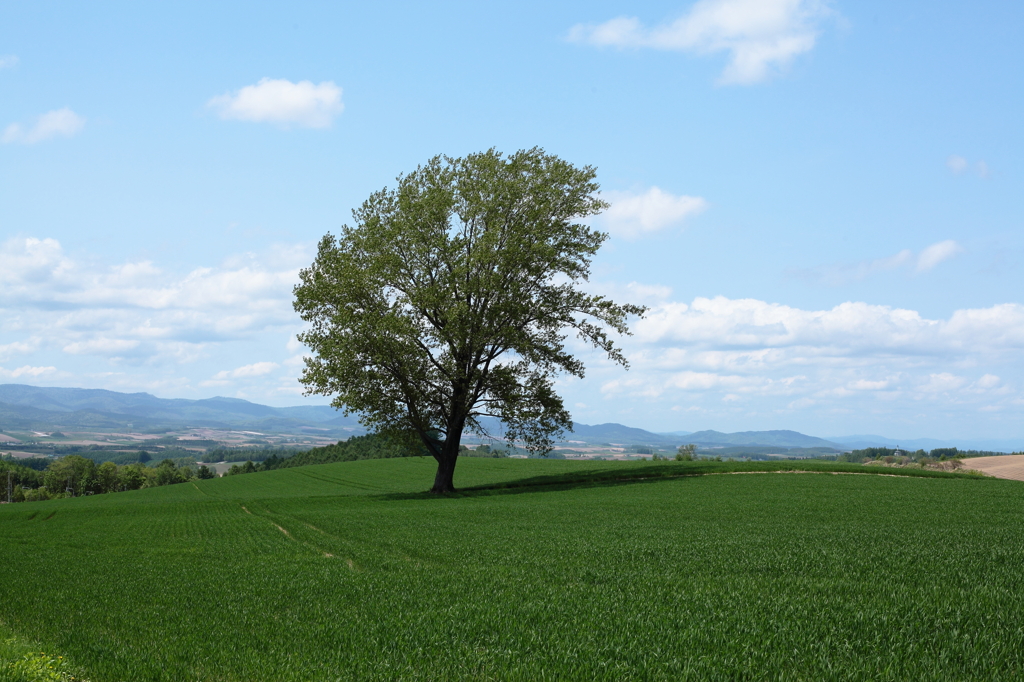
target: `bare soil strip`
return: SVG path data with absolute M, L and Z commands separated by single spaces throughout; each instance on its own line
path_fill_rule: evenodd
M 1008 455 L 1004 456 L 996 456 L 964 459 L 964 468 L 973 469 L 998 478 L 1024 481 L 1024 455 Z
M 841 475 L 864 476 L 875 476 L 924 479 L 926 477 L 915 476 L 904 474 L 883 474 L 872 472 L 841 472 L 819 471 L 795 470 L 787 470 L 783 471 L 763 471 L 731 472 L 700 474 L 705 476 L 718 475 L 739 475 L 762 474 L 819 474 L 839 476 Z

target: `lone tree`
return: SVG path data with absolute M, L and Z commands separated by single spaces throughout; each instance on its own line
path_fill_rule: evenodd
M 627 316 L 644 314 L 643 306 L 620 305 L 576 288 L 589 277 L 591 259 L 608 236 L 576 221 L 608 207 L 599 197 L 593 167 L 578 168 L 536 147 L 507 157 L 493 150 L 460 158 L 439 156 L 397 180 L 397 187 L 374 192 L 353 214 L 355 227 L 343 226 L 338 237 L 325 235 L 312 266 L 301 271 L 293 306 L 310 327 L 297 338 L 312 350 L 300 379 L 308 393 L 335 396 L 331 405 L 360 415 L 361 423 L 375 431 L 419 440 L 439 463 L 432 493 L 450 493 L 463 431 L 486 435 L 480 417 L 500 418 L 509 442 L 521 441 L 531 452 L 548 452 L 556 434 L 571 428 L 571 418 L 553 387 L 553 377 L 562 372 L 583 378 L 585 365 L 564 348 L 569 330 L 625 367 L 628 363 L 609 337 L 610 330 L 628 335 Z

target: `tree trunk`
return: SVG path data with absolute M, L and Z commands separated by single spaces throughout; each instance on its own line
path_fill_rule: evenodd
M 442 452 L 441 456 L 437 458 L 438 463 L 438 467 L 433 487 L 430 492 L 438 494 L 445 494 L 455 492 L 453 481 L 453 476 L 458 454 L 457 448 L 454 453 L 449 453 L 446 446 Z
M 453 475 L 457 462 L 462 432 L 465 422 L 465 418 L 455 420 L 448 426 L 447 437 L 441 449 L 440 456 L 435 457 L 438 463 L 438 467 L 431 493 L 444 494 L 455 492 L 453 481 Z

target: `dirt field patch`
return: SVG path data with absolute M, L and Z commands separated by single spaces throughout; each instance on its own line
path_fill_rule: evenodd
M 1000 478 L 1024 481 L 1024 455 L 1009 455 L 1005 456 L 997 456 L 964 459 L 964 468 L 976 470 Z

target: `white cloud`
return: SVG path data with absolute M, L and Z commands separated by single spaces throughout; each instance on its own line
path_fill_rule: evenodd
M 235 92 L 215 97 L 208 101 L 208 106 L 218 111 L 221 119 L 276 123 L 286 125 L 291 123 L 310 128 L 325 128 L 330 126 L 334 118 L 341 114 L 344 108 L 342 101 L 342 89 L 329 80 L 316 85 L 309 81 L 292 82 L 282 79 L 263 78 L 257 84 L 246 86 Z
M 0 345 L 0 360 L 6 359 L 15 354 L 25 354 L 34 352 L 38 348 L 40 340 L 37 338 L 32 338 L 25 341 L 17 341 L 10 343 Z
M 0 367 L 0 377 L 16 379 L 24 377 L 28 377 L 37 378 L 44 375 L 52 373 L 56 371 L 56 367 L 50 366 L 43 367 L 41 366 L 30 366 L 26 365 L 16 369 L 10 370 Z
M 968 387 L 968 375 L 983 376 L 1000 364 L 1018 364 L 1024 345 L 1024 305 L 1002 304 L 986 308 L 957 310 L 946 319 L 929 319 L 915 311 L 850 301 L 826 310 L 807 310 L 756 299 L 696 298 L 689 304 L 668 300 L 654 304 L 645 318 L 632 324 L 634 336 L 621 339 L 632 369 L 627 374 L 596 362 L 590 374 L 601 377 L 602 393 L 607 399 L 629 397 L 651 401 L 651 408 L 680 400 L 684 393 L 687 401 L 726 400 L 773 410 L 790 403 L 793 410 L 810 409 L 809 405 L 831 405 L 836 409 L 855 401 L 939 400 L 951 405 L 964 398 L 1010 400 L 1017 392 L 1001 381 L 997 392 L 979 391 L 996 380 L 982 377 Z M 945 373 L 965 379 L 954 388 Z M 786 397 L 784 404 L 771 402 Z
M 1012 303 L 955 311 L 946 318 L 930 319 L 916 311 L 849 301 L 825 310 L 804 309 L 755 299 L 697 298 L 689 303 L 667 300 L 654 304 L 645 318 L 632 324 L 634 335 L 620 340 L 631 365 L 630 372 L 592 361 L 590 375 L 600 383 L 604 405 L 629 404 L 649 415 L 700 412 L 700 423 L 688 419 L 675 428 L 717 428 L 709 419 L 725 420 L 734 427 L 789 428 L 786 415 L 817 415 L 818 423 L 841 414 L 858 415 L 870 423 L 903 419 L 905 423 L 951 424 L 969 412 L 983 410 L 1004 415 L 1021 414 L 1020 383 L 997 376 L 997 366 L 1019 379 L 1024 371 L 1024 305 Z M 583 398 L 594 408 L 592 390 L 566 396 L 570 401 Z M 965 428 L 974 428 L 965 417 Z
M 291 369 L 295 369 L 304 367 L 306 355 L 298 354 L 289 357 L 282 362 L 283 365 Z
M 924 249 L 918 257 L 916 270 L 919 272 L 924 272 L 933 268 L 940 263 L 953 257 L 964 250 L 955 240 L 946 240 L 931 245 Z
M 15 123 L 8 126 L 0 137 L 0 142 L 6 144 L 10 143 L 33 144 L 59 136 L 72 137 L 83 129 L 85 123 L 85 119 L 76 114 L 69 108 L 65 108 L 48 112 L 40 116 L 27 131 L 19 124 Z
M 149 261 L 131 262 L 109 267 L 86 266 L 67 257 L 57 239 L 11 238 L 0 246 L 0 280 L 5 286 L 0 293 L 0 301 L 55 302 L 95 308 L 204 311 L 229 307 L 232 313 L 216 315 L 216 323 L 226 329 L 249 325 L 247 316 L 264 311 L 272 304 L 264 298 L 269 295 L 278 301 L 290 298 L 290 288 L 297 280 L 298 268 L 307 261 L 298 251 L 291 251 L 288 258 L 275 269 L 269 268 L 252 253 L 217 267 L 199 267 L 179 277 L 165 272 Z M 280 249 L 275 259 L 280 260 L 280 253 L 288 249 Z
M 83 341 L 74 342 L 64 346 L 63 351 L 74 355 L 96 355 L 119 356 L 138 347 L 140 342 L 134 339 L 118 339 L 103 337 L 98 337 Z
M 680 392 L 695 394 L 713 393 L 728 401 L 735 401 L 750 395 L 791 395 L 794 391 L 794 384 L 802 380 L 802 376 L 789 376 L 776 379 L 763 376 L 731 374 L 683 370 L 667 373 L 656 379 L 646 377 L 630 376 L 605 382 L 601 388 L 602 394 L 607 397 L 623 394 L 658 399 L 669 393 L 676 394 Z
M 647 284 L 634 281 L 624 285 L 608 281 L 591 281 L 587 287 L 588 293 L 604 296 L 612 300 L 641 305 L 651 305 L 662 303 L 672 295 L 672 288 L 664 285 L 654 284 Z
M 828 310 L 805 310 L 754 299 L 715 298 L 695 298 L 692 303 L 668 302 L 654 308 L 634 325 L 637 338 L 646 343 L 655 344 L 677 342 L 722 348 L 783 348 L 806 347 L 816 354 L 844 356 L 868 352 L 909 355 L 955 354 L 1024 349 L 1024 305 L 1012 303 L 996 305 L 988 308 L 958 310 L 947 320 L 928 320 L 915 311 L 859 302 L 846 302 Z
M 0 69 L 12 68 L 18 64 L 20 60 L 16 55 L 5 55 L 0 57 Z
M 928 246 L 917 254 L 907 248 L 889 257 L 863 261 L 856 263 L 837 263 L 807 270 L 792 270 L 791 274 L 804 278 L 814 280 L 829 286 L 840 286 L 853 282 L 863 280 L 870 276 L 902 269 L 918 274 L 929 271 L 939 264 L 963 252 L 963 247 L 954 240 L 945 240 Z
M 0 352 L 0 379 L 19 377 L 25 383 L 105 388 L 112 390 L 156 392 L 164 397 L 205 397 L 212 387 L 243 385 L 259 403 L 292 404 L 305 402 L 297 378 L 303 366 L 301 344 L 288 342 L 305 326 L 292 307 L 294 285 L 298 283 L 298 271 L 313 261 L 314 243 L 274 244 L 262 253 L 238 253 L 187 271 L 177 271 L 145 258 L 111 263 L 100 254 L 68 253 L 56 239 L 21 236 L 0 241 L 0 317 L 4 331 Z
M 944 393 L 952 391 L 956 391 L 964 386 L 967 382 L 966 378 L 946 372 L 930 374 L 925 382 L 920 386 L 920 390 L 929 393 Z
M 229 342 L 256 338 L 269 331 L 292 334 L 300 322 L 291 307 L 291 291 L 298 278 L 298 269 L 312 261 L 310 246 L 279 245 L 263 258 L 251 253 L 231 258 L 217 266 L 201 267 L 185 273 L 167 272 L 148 260 L 139 260 L 108 266 L 91 259 L 71 258 L 57 240 L 21 236 L 0 243 L 0 316 L 7 332 L 19 334 L 17 343 L 26 344 L 33 338 L 37 348 L 52 348 L 71 355 L 98 355 L 123 361 L 184 363 L 193 362 L 213 348 Z M 21 345 L 0 346 L 0 354 L 20 351 Z M 264 366 L 256 362 L 248 371 L 259 371 Z
M 861 391 L 874 391 L 883 390 L 889 388 L 892 383 L 888 380 L 878 380 L 874 381 L 861 379 L 853 381 L 848 384 L 849 389 Z
M 290 383 L 289 385 L 279 386 L 273 389 L 272 392 L 279 395 L 294 396 L 305 396 L 305 388 L 299 385 Z
M 840 283 L 849 279 L 860 280 L 876 273 L 894 270 L 909 264 L 914 261 L 913 252 L 907 248 L 897 253 L 888 257 L 857 263 L 851 266 L 843 265 L 832 266 L 828 272 L 838 281 L 833 283 Z
M 732 423 L 748 424 L 741 415 L 806 413 L 821 416 L 831 411 L 889 415 L 912 409 L 945 423 L 988 406 L 1008 420 L 1024 415 L 1024 304 L 1010 303 L 957 310 L 943 317 L 922 315 L 919 311 L 853 301 L 821 309 L 808 309 L 755 299 L 695 298 L 685 303 L 674 299 L 670 287 L 634 282 L 618 285 L 595 283 L 594 292 L 652 307 L 645 318 L 631 324 L 635 336 L 620 339 L 632 369 L 626 374 L 606 360 L 588 359 L 588 380 L 564 380 L 566 404 L 585 403 L 594 418 L 644 425 L 618 411 L 635 406 L 637 415 L 698 413 L 709 420 L 726 413 L 739 415 Z M 170 390 L 182 396 L 207 387 L 242 386 L 258 399 L 292 401 L 303 391 L 295 380 L 302 366 L 303 349 L 293 335 L 304 326 L 292 308 L 292 291 L 300 268 L 312 262 L 314 245 L 280 245 L 263 254 L 241 254 L 185 272 L 174 272 L 144 258 L 111 264 L 92 256 L 66 253 L 58 240 L 19 236 L 0 243 L 0 316 L 5 334 L 0 360 L 19 369 L 0 369 L 0 378 L 86 384 L 85 374 L 68 374 L 69 368 L 84 366 L 99 386 L 124 390 Z M 913 272 L 928 249 L 899 257 L 899 266 Z M 703 422 L 664 429 L 719 428 L 725 423 Z M 789 428 L 765 419 L 744 428 Z M 572 352 L 587 354 L 583 343 L 570 340 Z M 948 249 L 935 249 L 930 259 L 937 263 Z
M 627 238 L 633 238 L 660 230 L 679 223 L 688 217 L 704 210 L 708 204 L 703 198 L 668 193 L 657 187 L 653 187 L 642 193 L 609 191 L 602 195 L 612 206 L 604 213 L 601 219 L 611 233 Z
M 946 163 L 951 172 L 958 175 L 964 172 L 969 167 L 969 162 L 965 157 L 954 154 L 948 157 Z M 974 165 L 977 175 L 983 179 L 987 179 L 991 173 L 989 166 L 984 160 L 979 160 Z
M 978 388 L 985 389 L 989 389 L 997 387 L 1000 383 L 1000 377 L 992 374 L 985 374 L 974 383 Z
M 701 0 L 690 8 L 689 12 L 673 22 L 647 28 L 635 17 L 619 17 L 598 25 L 576 25 L 569 32 L 569 40 L 602 47 L 641 48 L 692 52 L 702 54 L 727 51 L 732 58 L 720 78 L 721 83 L 749 84 L 762 81 L 789 64 L 797 56 L 814 48 L 822 19 L 830 13 L 826 3 L 818 0 Z
M 231 371 L 230 376 L 234 378 L 261 376 L 269 373 L 278 367 L 277 363 L 266 361 L 243 366 Z
M 226 386 L 231 384 L 233 379 L 261 377 L 270 373 L 279 366 L 276 362 L 263 361 L 239 367 L 233 370 L 223 370 L 216 373 L 211 379 L 201 382 L 200 385 L 205 387 L 222 386 Z
M 630 282 L 624 288 L 627 297 L 630 302 L 645 304 L 654 301 L 660 302 L 669 297 L 672 293 L 671 287 L 660 285 L 651 285 L 634 282 Z

